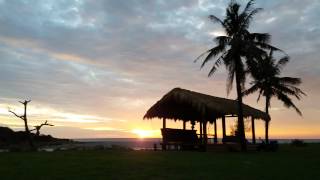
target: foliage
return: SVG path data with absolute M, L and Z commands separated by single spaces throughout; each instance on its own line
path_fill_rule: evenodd
M 299 100 L 301 99 L 302 95 L 306 95 L 302 90 L 297 87 L 301 84 L 301 79 L 292 77 L 280 77 L 281 72 L 284 67 L 289 61 L 289 57 L 285 56 L 276 61 L 273 55 L 273 51 L 270 51 L 269 55 L 264 58 L 260 61 L 254 62 L 251 66 L 250 72 L 254 80 L 251 83 L 252 86 L 243 92 L 244 96 L 251 94 L 258 91 L 258 96 L 257 101 L 259 101 L 261 96 L 264 96 L 266 99 L 266 111 L 268 114 L 268 109 L 270 106 L 270 101 L 272 97 L 276 97 L 279 100 L 283 102 L 286 107 L 290 107 L 294 108 L 299 115 L 302 115 L 301 111 L 297 108 L 290 97 L 291 95 Z
M 266 33 L 253 33 L 249 32 L 249 27 L 252 20 L 255 14 L 262 10 L 261 8 L 253 8 L 254 0 L 250 0 L 245 7 L 241 13 L 240 11 L 240 5 L 234 1 L 230 2 L 226 11 L 226 17 L 222 20 L 214 15 L 210 15 L 209 17 L 213 22 L 218 23 L 222 26 L 224 30 L 226 35 L 220 36 L 215 37 L 214 39 L 217 45 L 201 54 L 195 61 L 204 57 L 205 57 L 202 63 L 201 68 L 205 66 L 209 61 L 215 60 L 215 61 L 208 75 L 209 76 L 213 75 L 217 69 L 220 65 L 224 64 L 228 71 L 227 92 L 229 93 L 232 88 L 233 81 L 237 71 L 240 81 L 242 88 L 243 88 L 245 81 L 245 64 L 249 65 L 256 60 L 260 60 L 262 55 L 266 55 L 265 49 L 279 50 L 278 48 L 274 47 L 269 44 L 270 40 L 270 35 Z
M 303 140 L 295 139 L 293 140 L 292 140 L 290 144 L 293 146 L 299 147 L 303 147 L 307 145 Z

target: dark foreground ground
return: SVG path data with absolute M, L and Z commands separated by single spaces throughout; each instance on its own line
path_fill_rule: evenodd
M 221 152 L 210 152 L 205 153 L 197 152 L 161 152 L 115 151 L 94 151 L 42 152 L 8 153 L 0 153 L 0 180 L 15 179 L 33 180 L 38 179 L 44 180 L 55 179 L 87 180 L 90 179 L 199 179 L 213 179 L 218 180 L 222 179 L 226 180 L 231 179 L 236 180 L 245 179 L 274 180 L 278 179 L 285 180 L 316 180 L 320 179 L 320 144 L 310 144 L 306 147 L 294 147 L 287 145 L 282 145 L 278 152 L 237 153 Z

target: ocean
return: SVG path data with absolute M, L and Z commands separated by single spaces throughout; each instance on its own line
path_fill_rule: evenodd
M 129 148 L 136 150 L 151 149 L 153 149 L 155 144 L 157 145 L 157 149 L 160 149 L 160 143 L 162 139 L 160 138 L 90 138 L 86 139 L 73 139 L 74 141 L 84 143 L 87 145 L 92 146 L 101 146 L 108 147 L 117 146 Z
M 87 145 L 92 146 L 96 146 L 100 145 L 106 147 L 119 146 L 129 148 L 136 150 L 149 149 L 153 149 L 155 144 L 157 145 L 157 149 L 161 148 L 160 147 L 161 138 L 90 138 L 86 139 L 74 139 L 74 141 L 84 143 Z M 286 144 L 291 142 L 294 139 L 270 139 L 270 141 L 274 140 L 278 141 L 278 143 L 282 144 Z M 320 139 L 298 139 L 308 143 L 320 143 Z M 257 143 L 261 142 L 257 138 Z M 219 142 L 221 142 L 221 139 L 218 139 Z M 209 139 L 209 144 L 211 140 L 212 141 L 213 140 Z

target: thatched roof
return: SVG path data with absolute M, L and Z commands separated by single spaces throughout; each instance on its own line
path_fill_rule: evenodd
M 177 120 L 190 121 L 199 121 L 206 120 L 211 122 L 218 118 L 228 115 L 237 115 L 238 113 L 237 101 L 229 99 L 212 96 L 179 88 L 174 88 L 161 99 L 150 108 L 145 115 L 144 118 L 148 119 L 155 118 L 164 118 Z M 255 119 L 270 120 L 270 117 L 265 113 L 257 109 L 251 107 L 247 105 L 243 104 L 243 111 L 244 117 L 254 117 Z

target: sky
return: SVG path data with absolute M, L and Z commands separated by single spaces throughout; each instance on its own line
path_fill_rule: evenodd
M 196 57 L 209 48 L 215 45 L 213 38 L 224 33 L 220 26 L 210 21 L 207 16 L 211 14 L 223 18 L 228 1 L 218 0 L 78 0 L 0 0 L 0 126 L 7 126 L 16 130 L 23 130 L 23 122 L 9 113 L 8 108 L 22 114 L 23 107 L 18 101 L 32 99 L 28 107 L 28 115 L 30 127 L 48 120 L 55 127 L 43 127 L 42 133 L 65 138 L 112 138 L 135 137 L 160 137 L 160 128 L 162 123 L 159 119 L 143 120 L 143 116 L 148 109 L 166 93 L 175 87 L 179 87 L 216 96 L 235 99 L 235 87 L 228 96 L 226 90 L 226 71 L 223 66 L 209 79 L 207 74 L 211 64 L 200 70 L 201 62 L 193 63 Z M 272 44 L 284 50 L 291 58 L 290 63 L 284 68 L 282 76 L 300 77 L 304 83 L 299 87 L 308 94 L 300 101 L 294 101 L 304 115 L 300 116 L 292 109 L 287 109 L 276 99 L 271 99 L 271 113 L 270 138 L 320 138 L 320 20 L 320 1 L 316 0 L 257 0 L 255 6 L 265 8 L 254 19 L 249 30 L 253 32 L 268 33 L 272 34 Z M 261 110 L 264 110 L 264 101 L 257 103 L 257 94 L 244 98 L 245 103 Z M 262 121 L 257 121 L 257 137 L 263 137 L 264 125 Z M 174 128 L 182 128 L 182 122 L 168 122 L 167 126 Z M 235 120 L 230 118 L 227 122 L 228 132 Z M 221 136 L 221 126 L 218 121 L 219 132 Z M 240 0 L 241 5 L 247 2 Z M 249 76 L 246 82 L 250 82 Z

